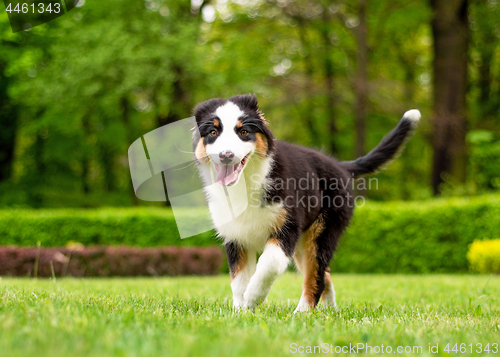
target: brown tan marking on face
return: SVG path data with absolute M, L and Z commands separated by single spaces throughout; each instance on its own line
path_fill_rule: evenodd
M 302 236 L 302 244 L 298 248 L 297 252 L 294 257 L 298 266 L 300 271 L 302 271 L 304 275 L 303 288 L 303 292 L 308 304 L 309 304 L 311 311 L 315 306 L 315 296 L 318 288 L 317 283 L 318 266 L 316 256 L 316 239 L 323 231 L 325 227 L 324 222 L 320 215 L 317 219 Z
M 246 249 L 240 247 L 239 252 L 239 259 L 238 263 L 234 268 L 234 270 L 231 270 L 230 273 L 231 281 L 244 269 L 248 261 L 248 253 Z
M 256 151 L 257 153 L 264 157 L 267 156 L 268 146 L 267 138 L 261 133 L 256 133 L 256 143 L 255 141 Z
M 238 120 L 237 124 L 236 125 L 237 128 L 241 128 L 242 126 L 243 125 L 241 120 Z
M 216 117 L 213 121 L 214 126 L 215 126 L 219 128 L 220 128 L 220 122 Z
M 204 144 L 203 143 L 203 136 L 199 141 L 196 147 L 195 154 L 196 159 L 201 163 L 205 164 L 208 163 L 208 156 L 206 152 L 206 148 Z

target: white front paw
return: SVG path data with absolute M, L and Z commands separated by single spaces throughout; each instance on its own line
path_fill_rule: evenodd
M 259 305 L 261 304 L 263 299 L 260 299 L 256 296 L 247 292 L 244 295 L 244 299 L 245 303 L 244 306 L 245 308 L 254 309 Z
M 256 308 L 258 305 L 258 303 L 254 301 L 247 301 L 249 302 L 245 302 L 245 304 L 243 308 L 244 309 L 252 309 L 252 310 Z
M 243 298 L 241 297 L 237 297 L 233 296 L 233 309 L 238 310 L 243 310 L 245 307 L 245 302 Z
M 254 294 L 250 291 L 247 290 L 243 296 L 243 297 L 245 301 L 245 307 L 246 307 L 250 309 L 254 309 L 258 306 L 263 303 L 266 298 L 267 294 L 260 295 L 258 294 Z
M 295 310 L 294 313 L 295 314 L 299 312 L 309 312 L 313 310 L 307 305 L 303 305 L 299 304 Z

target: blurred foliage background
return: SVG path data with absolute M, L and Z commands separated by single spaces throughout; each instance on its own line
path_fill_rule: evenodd
M 0 16 L 0 207 L 86 207 L 148 205 L 135 199 L 131 186 L 127 157 L 128 146 L 142 135 L 158 127 L 189 116 L 198 102 L 214 97 L 224 97 L 244 93 L 255 93 L 275 135 L 280 139 L 318 148 L 343 160 L 350 160 L 370 150 L 395 125 L 406 110 L 418 107 L 423 115 L 421 125 L 400 158 L 379 175 L 378 188 L 365 192 L 372 200 L 413 200 L 441 196 L 470 196 L 498 191 L 500 186 L 500 3 L 496 0 L 353 0 L 333 1 L 311 0 L 221 0 L 214 1 L 131 0 L 81 1 L 76 9 L 55 20 L 27 31 L 12 33 L 3 4 Z

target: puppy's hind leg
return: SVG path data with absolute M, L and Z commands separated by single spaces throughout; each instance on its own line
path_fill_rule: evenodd
M 296 248 L 302 252 L 298 256 L 302 257 L 300 267 L 304 274 L 303 289 L 302 296 L 294 313 L 314 310 L 321 297 L 325 304 L 329 306 L 335 306 L 335 291 L 331 280 L 329 264 L 341 233 L 343 231 L 343 227 L 338 220 L 329 218 L 327 214 L 323 213 L 317 219 L 308 229 L 303 235 Z
M 324 231 L 325 227 L 322 217 L 319 217 L 304 233 L 297 244 L 294 257 L 298 268 L 304 275 L 302 290 L 302 294 L 298 306 L 293 313 L 311 311 L 315 308 L 324 289 L 325 283 L 323 278 L 324 274 L 324 268 L 320 261 L 318 261 L 317 240 L 318 236 Z

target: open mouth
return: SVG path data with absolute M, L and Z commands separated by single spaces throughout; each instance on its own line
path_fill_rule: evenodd
M 214 167 L 217 173 L 216 180 L 218 183 L 224 186 L 230 186 L 234 184 L 238 180 L 239 176 L 243 169 L 247 161 L 249 155 L 246 155 L 238 164 L 232 165 L 221 165 L 213 162 Z

